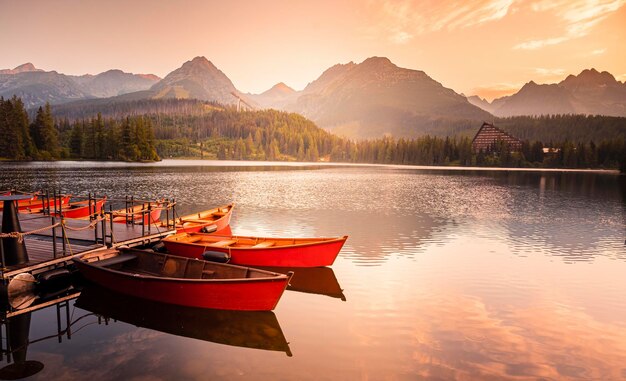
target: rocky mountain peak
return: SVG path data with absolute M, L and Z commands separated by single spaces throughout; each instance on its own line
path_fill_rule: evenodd
M 13 68 L 15 69 L 6 69 L 0 70 L 0 74 L 17 74 L 27 72 L 40 72 L 44 70 L 38 69 L 32 64 L 33 63 L 28 62 Z

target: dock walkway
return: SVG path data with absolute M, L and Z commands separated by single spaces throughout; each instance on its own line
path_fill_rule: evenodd
M 136 246 L 152 242 L 175 232 L 175 230 L 165 228 L 157 224 L 145 225 L 138 224 L 112 223 L 108 221 L 102 221 L 90 227 L 91 222 L 87 220 L 65 219 L 65 228 L 45 229 L 53 224 L 51 217 L 35 214 L 27 214 L 19 213 L 19 219 L 22 232 L 38 232 L 24 236 L 29 261 L 23 264 L 7 267 L 0 270 L 3 279 L 7 280 L 20 273 L 25 272 L 33 274 L 66 264 L 75 256 L 105 247 Z M 0 222 L 3 214 L 0 210 Z M 62 231 L 65 230 L 65 239 Z

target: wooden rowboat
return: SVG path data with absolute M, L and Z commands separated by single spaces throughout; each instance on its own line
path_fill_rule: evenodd
M 134 206 L 130 208 L 123 208 L 112 211 L 113 218 L 113 222 L 118 223 L 129 223 L 142 224 L 142 215 L 143 217 L 143 224 L 155 223 L 159 222 L 163 204 L 162 200 L 150 203 L 151 211 L 148 213 L 149 202 L 145 202 Z M 82 217 L 77 218 L 79 219 L 89 219 L 89 215 Z M 106 216 L 107 222 L 109 219 L 108 213 Z
M 230 310 L 245 310 L 252 311 L 271 310 L 275 308 L 287 285 L 291 275 L 280 274 L 267 271 L 175 256 L 134 249 L 106 249 L 86 254 L 73 259 L 76 266 L 87 280 L 118 292 L 137 297 L 165 303 L 194 307 Z
M 176 218 L 176 222 L 175 226 L 177 233 L 184 233 L 182 232 L 192 233 L 199 232 L 206 228 L 214 226 L 217 229 L 211 229 L 212 232 L 230 234 L 230 230 L 229 225 L 234 204 L 229 204 L 224 206 L 219 207 L 201 212 L 191 214 Z
M 332 265 L 348 237 L 346 236 L 334 238 L 271 238 L 236 236 L 227 236 L 198 233 L 178 233 L 162 240 L 168 252 L 177 255 L 194 258 L 210 258 L 213 253 L 224 254 L 229 263 L 253 266 L 298 267 L 320 267 Z
M 143 203 L 129 208 L 125 208 L 113 211 L 113 222 L 118 223 L 124 223 L 133 222 L 136 224 L 150 224 L 159 222 L 162 209 L 161 208 L 163 204 L 162 201 L 157 201 L 153 203 Z M 148 212 L 149 205 L 151 210 Z
M 38 212 L 45 207 L 50 207 L 50 209 L 53 209 L 55 203 L 53 198 L 47 201 L 38 197 L 37 195 L 33 194 L 32 198 L 27 200 L 22 200 L 18 201 L 18 211 L 29 213 L 34 212 L 32 213 Z M 64 195 L 56 200 L 58 206 L 59 202 L 64 206 L 69 203 L 71 195 Z M 3 210 L 3 205 L 0 205 L 0 211 Z
M 75 218 L 80 219 L 98 213 L 102 210 L 103 206 L 106 201 L 106 196 L 102 198 L 97 200 L 87 200 L 69 203 L 61 209 L 61 214 L 66 218 Z

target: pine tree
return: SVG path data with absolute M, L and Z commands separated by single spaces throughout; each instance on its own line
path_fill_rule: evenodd
M 58 157 L 59 153 L 58 135 L 54 125 L 54 121 L 52 116 L 50 104 L 46 103 L 45 108 L 39 107 L 34 122 L 31 126 L 31 135 L 36 148 L 43 156 L 43 158 L 48 159 Z

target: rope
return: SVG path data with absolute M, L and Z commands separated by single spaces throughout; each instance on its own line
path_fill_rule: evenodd
M 69 241 L 69 238 L 66 232 L 65 233 L 65 228 L 66 228 L 65 224 L 62 225 L 63 233 L 64 238 L 65 236 L 66 246 L 68 247 L 71 257 L 73 254 L 73 252 L 72 247 Z
M 17 239 L 20 244 L 24 241 L 24 237 L 30 235 L 39 233 L 48 230 L 61 226 L 63 229 L 67 229 L 73 231 L 80 231 L 89 229 L 93 229 L 97 224 L 99 222 L 103 220 L 103 218 L 99 217 L 88 225 L 80 228 L 75 228 L 67 226 L 65 220 L 62 221 L 49 226 L 44 227 L 30 231 L 24 232 L 16 232 L 0 233 L 0 238 Z
M 23 242 L 25 236 L 38 233 L 47 230 L 63 225 L 60 222 L 49 226 L 26 232 L 18 232 L 0 233 L 0 238 L 8 238 L 17 239 L 19 243 Z
M 74 228 L 76 227 L 71 227 L 67 225 L 65 219 L 63 222 L 63 227 L 66 228 L 71 231 L 81 231 L 89 229 L 93 229 L 99 222 L 104 220 L 104 218 L 100 217 L 95 218 L 90 224 L 82 227 Z

